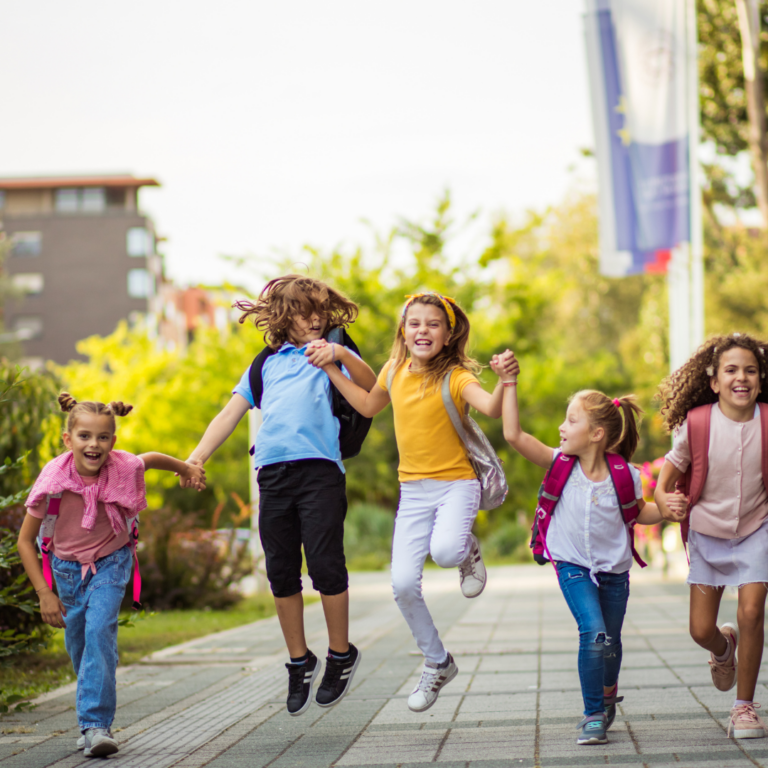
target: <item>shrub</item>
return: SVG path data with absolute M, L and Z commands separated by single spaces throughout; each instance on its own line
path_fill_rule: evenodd
M 345 522 L 344 545 L 348 568 L 352 570 L 380 570 L 389 564 L 391 556 L 391 545 L 394 526 L 394 514 L 386 509 L 373 504 L 359 503 L 350 505 Z

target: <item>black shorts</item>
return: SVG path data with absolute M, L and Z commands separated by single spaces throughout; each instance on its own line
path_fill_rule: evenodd
M 345 476 L 334 462 L 322 459 L 307 459 L 262 466 L 259 471 L 259 532 L 266 559 L 266 571 L 274 597 L 289 597 L 302 591 L 301 572 L 302 559 L 301 548 L 303 544 L 309 575 L 315 589 L 323 595 L 341 594 L 348 589 L 348 579 L 343 546 L 344 524 L 347 508 Z

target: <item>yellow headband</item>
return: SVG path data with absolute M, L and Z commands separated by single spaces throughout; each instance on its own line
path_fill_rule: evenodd
M 430 291 L 411 295 L 406 295 L 407 300 L 403 310 L 401 321 L 401 332 L 405 337 L 405 318 L 407 310 L 410 304 L 415 299 L 428 296 L 432 296 L 440 300 L 448 318 L 449 324 L 449 331 L 453 332 L 455 325 L 455 312 L 452 306 L 456 304 L 455 300 L 450 297 L 444 296 L 438 293 Z

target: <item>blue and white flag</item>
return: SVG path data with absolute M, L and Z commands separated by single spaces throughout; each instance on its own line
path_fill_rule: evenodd
M 600 266 L 602 274 L 620 276 L 644 272 L 666 272 L 670 249 L 690 240 L 690 179 L 689 166 L 691 131 L 689 127 L 689 82 L 687 62 L 686 0 L 587 0 L 586 35 L 599 179 L 600 225 Z

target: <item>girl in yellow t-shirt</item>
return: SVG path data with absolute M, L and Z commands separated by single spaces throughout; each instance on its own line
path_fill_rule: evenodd
M 450 392 L 460 414 L 466 403 L 494 419 L 501 416 L 503 384 L 514 384 L 514 371 L 506 364 L 509 351 L 495 358 L 508 381 L 500 381 L 491 395 L 482 388 L 474 374 L 481 367 L 465 353 L 470 329 L 468 318 L 453 299 L 434 293 L 422 293 L 407 297 L 389 361 L 384 366 L 370 394 L 352 382 L 333 363 L 335 349 L 323 340 L 312 343 L 306 354 L 312 364 L 323 369 L 351 405 L 363 415 L 371 417 L 392 401 L 398 450 L 401 491 L 393 541 L 391 574 L 395 599 L 426 659 L 420 682 L 409 697 L 408 706 L 412 711 L 424 711 L 435 703 L 440 689 L 457 675 L 458 670 L 453 658 L 444 647 L 422 595 L 421 582 L 424 563 L 428 552 L 442 568 L 459 567 L 463 595 L 476 598 L 485 587 L 486 573 L 477 539 L 471 532 L 480 501 L 480 484 L 442 401 L 441 386 L 444 376 L 451 370 Z

